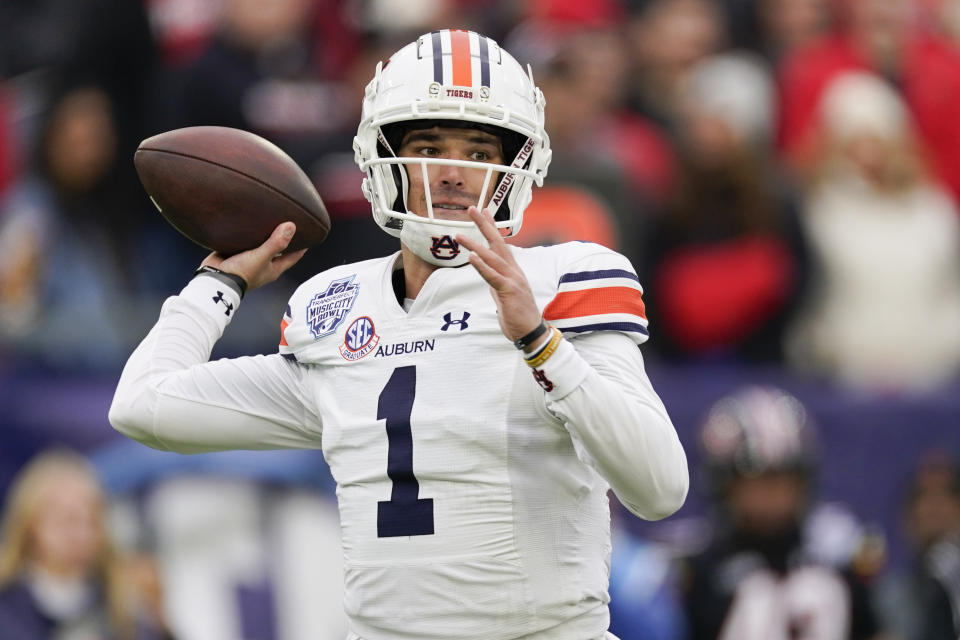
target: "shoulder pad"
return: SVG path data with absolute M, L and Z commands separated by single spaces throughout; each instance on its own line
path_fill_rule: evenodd
M 390 260 L 395 256 L 371 260 L 335 267 L 314 276 L 300 285 L 291 297 L 281 322 L 281 335 L 279 351 L 285 357 L 300 360 L 304 350 L 315 345 L 320 340 L 335 333 L 352 309 L 360 292 L 378 278 L 385 261 Z
M 638 344 L 646 341 L 648 334 L 644 303 L 642 297 L 643 290 L 633 267 L 626 257 L 601 245 L 581 242 L 571 242 L 553 247 L 557 260 L 557 288 L 555 296 L 544 309 L 544 318 L 568 337 L 595 331 L 618 331 L 627 334 Z

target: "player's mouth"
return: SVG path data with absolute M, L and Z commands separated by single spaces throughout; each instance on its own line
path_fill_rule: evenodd
M 470 205 L 461 203 L 449 202 L 433 202 L 433 216 L 438 219 L 467 219 L 466 212 Z

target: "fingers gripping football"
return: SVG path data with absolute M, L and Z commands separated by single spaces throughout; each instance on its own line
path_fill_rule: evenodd
M 247 282 L 249 291 L 274 281 L 285 271 L 294 265 L 305 253 L 306 249 L 285 254 L 281 254 L 290 243 L 296 230 L 296 225 L 292 222 L 284 222 L 277 226 L 267 240 L 258 247 L 225 258 L 216 252 L 211 253 L 201 264 L 240 276 Z
M 509 247 L 505 242 L 494 222 L 493 217 L 486 209 L 482 213 L 475 207 L 470 207 L 468 213 L 489 244 L 489 249 L 461 234 L 456 237 L 457 241 L 471 251 L 470 262 L 490 286 L 491 294 L 497 306 L 501 329 L 506 337 L 512 341 L 528 334 L 540 324 L 541 316 L 525 273 L 517 263 Z

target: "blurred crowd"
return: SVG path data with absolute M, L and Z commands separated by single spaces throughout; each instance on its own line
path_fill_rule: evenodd
M 42 450 L 17 472 L 4 498 L 0 531 L 0 637 L 8 640 L 341 640 L 346 637 L 338 517 L 329 487 L 309 486 L 305 479 L 323 464 L 317 457 L 265 459 L 269 452 L 245 452 L 224 464 L 176 462 L 119 443 L 84 456 L 64 448 Z M 678 515 L 658 525 L 659 533 L 638 533 L 627 510 L 611 500 L 613 547 L 610 562 L 610 629 L 621 640 L 953 640 L 960 636 L 960 464 L 955 451 L 931 451 L 917 458 L 892 496 L 908 558 L 895 568 L 887 567 L 887 534 L 845 504 L 821 495 L 825 464 L 824 433 L 806 404 L 775 385 L 741 385 L 714 401 L 698 420 L 696 437 L 687 441 L 695 486 L 706 502 L 699 516 Z
M 286 150 L 313 178 L 334 219 L 333 234 L 286 277 L 287 287 L 324 267 L 392 251 L 393 240 L 375 231 L 350 151 L 363 88 L 376 62 L 419 34 L 440 26 L 463 26 L 488 33 L 533 68 L 547 99 L 547 127 L 555 154 L 546 187 L 538 190 L 517 242 L 529 244 L 585 239 L 613 246 L 632 259 L 645 285 L 653 335 L 648 354 L 670 362 L 724 361 L 784 365 L 797 372 L 877 393 L 922 392 L 956 379 L 960 364 L 960 130 L 953 117 L 960 106 L 960 3 L 956 0 L 530 0 L 521 3 L 490 0 L 281 0 L 265 3 L 248 0 L 8 0 L 0 9 L 0 346 L 2 357 L 40 367 L 113 370 L 154 316 L 159 299 L 179 287 L 203 253 L 178 236 L 151 207 L 130 162 L 139 140 L 163 130 L 199 124 L 238 127 L 260 133 Z M 234 351 L 271 349 L 281 283 L 228 339 Z
M 387 254 L 397 247 L 372 221 L 351 151 L 363 90 L 377 61 L 434 27 L 462 27 L 486 33 L 531 67 L 544 93 L 553 160 L 545 186 L 536 190 L 516 242 L 527 245 L 589 239 L 615 248 L 631 258 L 644 285 L 652 338 L 643 350 L 651 366 L 761 366 L 868 397 L 919 397 L 957 384 L 960 360 L 960 0 L 4 0 L 0 5 L 0 377 L 28 372 L 57 376 L 117 375 L 130 350 L 154 322 L 162 299 L 181 288 L 204 255 L 167 224 L 144 195 L 131 160 L 140 140 L 162 131 L 197 124 L 249 129 L 279 144 L 313 179 L 334 220 L 331 235 L 273 287 L 252 293 L 218 350 L 224 355 L 275 351 L 284 301 L 297 282 L 331 265 Z M 627 533 L 614 545 L 614 629 L 623 638 L 880 638 L 932 640 L 960 635 L 960 475 L 948 455 L 918 461 L 901 503 L 913 559 L 909 573 L 882 585 L 875 579 L 884 552 L 876 534 L 837 505 L 817 505 L 814 430 L 797 401 L 769 389 L 751 388 L 720 400 L 702 424 L 702 459 L 714 532 L 671 552 Z M 102 491 L 83 462 L 61 453 L 32 465 L 3 501 L 8 515 L 0 545 L 0 620 L 4 599 L 36 596 L 47 625 L 60 612 L 81 630 L 100 624 L 106 637 L 168 637 L 155 570 L 149 557 L 120 558 L 102 538 Z M 27 536 L 44 537 L 41 473 L 79 475 L 84 536 L 81 543 L 27 544 Z M 287 521 L 263 510 L 261 489 L 239 491 L 242 517 L 228 512 L 211 529 L 242 521 L 234 548 L 246 549 Z M 209 559 L 213 543 L 166 563 L 187 573 Z M 301 550 L 303 510 L 291 509 L 288 541 Z M 69 545 L 72 567 L 49 565 L 42 552 Z M 117 597 L 117 580 L 139 579 L 137 603 Z M 829 622 L 809 610 L 830 605 L 836 610 Z M 781 634 L 764 634 L 778 619 L 791 621 Z M 290 584 L 309 584 L 292 561 Z M 198 541 L 187 525 L 169 536 Z M 177 590 L 186 609 L 195 593 Z M 210 628 L 192 637 L 220 638 Z

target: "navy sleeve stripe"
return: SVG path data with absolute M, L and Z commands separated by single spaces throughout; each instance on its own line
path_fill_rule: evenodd
M 568 273 L 562 275 L 559 281 L 560 284 L 571 282 L 579 282 L 588 280 L 612 278 L 627 278 L 639 283 L 639 278 L 633 273 L 627 270 L 615 269 L 610 269 L 606 270 L 588 271 Z
M 634 332 L 645 335 L 649 335 L 646 327 L 637 323 L 621 322 L 610 322 L 606 323 L 599 323 L 569 327 L 557 327 L 560 331 L 565 333 L 569 332 L 574 333 L 578 333 L 590 331 L 609 330 L 617 331 Z

